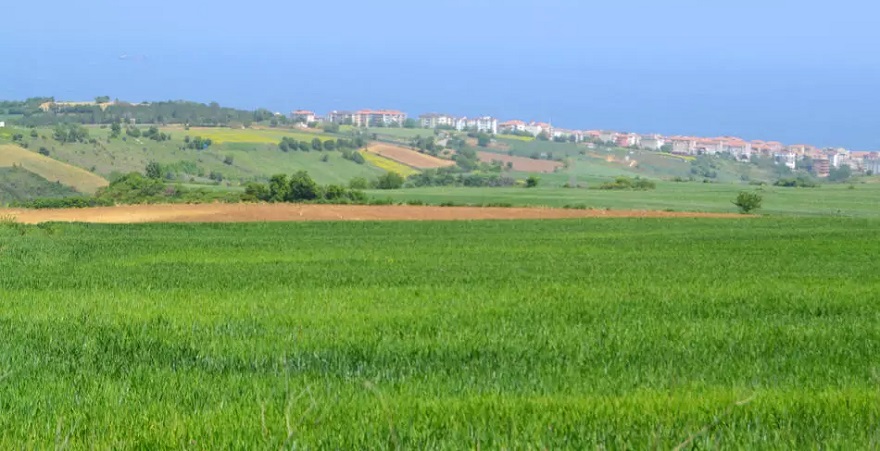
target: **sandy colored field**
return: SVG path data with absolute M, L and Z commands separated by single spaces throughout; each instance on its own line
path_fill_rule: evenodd
M 454 165 L 454 162 L 435 157 L 402 147 L 383 143 L 371 143 L 366 150 L 371 153 L 377 154 L 417 169 L 426 169 L 450 166 Z
M 552 219 L 597 217 L 618 218 L 626 217 L 665 218 L 699 217 L 708 218 L 742 218 L 742 215 L 680 212 L 642 211 L 577 210 L 540 208 L 523 208 L 404 206 L 323 205 L 303 204 L 210 204 L 196 205 L 174 204 L 170 205 L 137 205 L 75 209 L 50 209 L 38 210 L 16 209 L 0 209 L 0 217 L 12 217 L 19 222 L 32 224 L 46 222 L 138 223 L 155 222 L 230 222 L 374 220 L 471 220 L 494 219 Z
M 513 165 L 513 170 L 517 171 L 528 172 L 553 173 L 558 168 L 563 167 L 562 163 L 548 160 L 537 160 L 524 157 L 512 156 L 489 152 L 480 151 L 478 154 L 480 161 L 490 163 L 493 161 L 500 161 L 505 165 L 510 161 Z
M 64 185 L 72 187 L 81 193 L 93 194 L 97 189 L 109 185 L 108 181 L 97 175 L 78 167 L 67 164 L 44 156 L 15 145 L 0 145 L 0 167 L 6 167 L 17 165 L 52 182 L 59 182 Z

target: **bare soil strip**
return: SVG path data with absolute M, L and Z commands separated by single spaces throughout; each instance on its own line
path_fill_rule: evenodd
M 47 222 L 134 223 L 165 222 L 253 222 L 276 221 L 360 221 L 391 220 L 472 220 L 495 219 L 552 219 L 575 218 L 740 218 L 745 216 L 736 214 L 683 212 L 607 210 L 588 210 L 541 208 L 451 207 L 423 206 L 316 205 L 310 204 L 202 204 L 198 205 L 172 204 L 168 205 L 133 205 L 76 209 L 47 209 L 39 210 L 17 209 L 0 209 L 0 218 L 13 218 L 18 222 L 32 224 Z

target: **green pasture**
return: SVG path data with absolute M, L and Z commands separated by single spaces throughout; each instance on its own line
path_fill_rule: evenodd
M 657 182 L 657 189 L 647 191 L 628 191 L 549 187 L 528 188 L 467 188 L 461 187 L 415 188 L 391 191 L 370 191 L 371 196 L 377 198 L 390 198 L 398 202 L 417 201 L 433 204 L 449 202 L 463 204 L 482 204 L 503 203 L 519 206 L 547 206 L 551 207 L 574 206 L 598 209 L 622 209 L 712 212 L 736 212 L 736 207 L 731 203 L 740 191 L 757 191 L 763 196 L 763 208 L 757 213 L 774 215 L 880 217 L 880 183 L 829 184 L 816 188 L 786 188 L 770 186 L 754 186 L 731 184 L 688 182 Z M 539 175 L 542 183 L 548 179 L 558 182 L 568 180 L 559 174 Z M 598 186 L 599 181 L 586 179 L 586 186 Z

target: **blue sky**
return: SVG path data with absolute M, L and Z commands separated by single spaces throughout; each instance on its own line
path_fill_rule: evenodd
M 799 1 L 618 1 L 613 2 L 492 0 L 333 2 L 266 1 L 256 2 L 197 2 L 157 0 L 138 7 L 102 0 L 83 5 L 72 2 L 17 2 L 4 6 L 4 17 L 21 17 L 0 27 L 1 98 L 53 95 L 65 99 L 82 99 L 104 94 L 128 100 L 192 99 L 250 108 L 262 106 L 281 111 L 296 109 L 398 108 L 413 114 L 430 111 L 551 121 L 558 126 L 676 134 L 725 135 L 880 150 L 880 135 L 874 132 L 880 122 L 880 61 L 874 48 L 880 41 L 880 28 L 874 25 L 880 6 L 866 1 L 809 2 Z

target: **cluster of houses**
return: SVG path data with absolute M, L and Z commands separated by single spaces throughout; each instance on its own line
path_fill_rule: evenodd
M 388 127 L 403 126 L 406 121 L 407 117 L 406 113 L 395 110 L 375 110 L 366 109 L 355 111 L 331 111 L 324 117 L 317 116 L 314 112 L 306 110 L 298 110 L 291 113 L 291 119 L 295 122 L 307 124 L 317 122 L 327 122 L 361 127 L 378 126 Z
M 428 113 L 419 116 L 417 124 L 423 128 L 434 129 L 441 128 L 499 134 L 542 136 L 549 139 L 583 143 L 589 147 L 605 145 L 658 151 L 687 156 L 728 154 L 738 159 L 748 160 L 753 156 L 768 157 L 795 170 L 798 161 L 807 158 L 812 159 L 813 170 L 819 178 L 828 176 L 832 168 L 848 165 L 852 170 L 880 174 L 880 154 L 876 152 L 855 152 L 840 148 L 817 148 L 806 144 L 786 145 L 776 141 L 746 140 L 735 137 L 723 137 L 709 138 L 689 136 L 665 136 L 657 134 L 641 134 L 594 130 L 585 131 L 555 128 L 550 123 L 515 120 L 500 122 L 495 118 L 488 116 L 470 118 L 438 113 Z M 291 113 L 291 118 L 296 122 L 304 123 L 327 122 L 364 127 L 372 126 L 399 127 L 408 122 L 406 113 L 395 110 L 366 110 L 353 111 L 332 111 L 324 117 L 317 116 L 313 111 L 298 110 Z
M 613 143 L 622 147 L 637 147 L 641 149 L 664 151 L 674 154 L 690 156 L 727 154 L 742 160 L 748 160 L 753 156 L 772 158 L 790 168 L 795 170 L 798 160 L 811 159 L 813 171 L 818 177 L 827 177 L 831 169 L 846 165 L 856 171 L 880 173 L 880 154 L 876 152 L 858 152 L 840 148 L 819 148 L 805 144 L 785 145 L 778 141 L 746 140 L 735 137 L 723 137 L 709 138 L 686 136 L 643 135 L 628 133 L 591 131 L 586 132 L 592 142 Z

